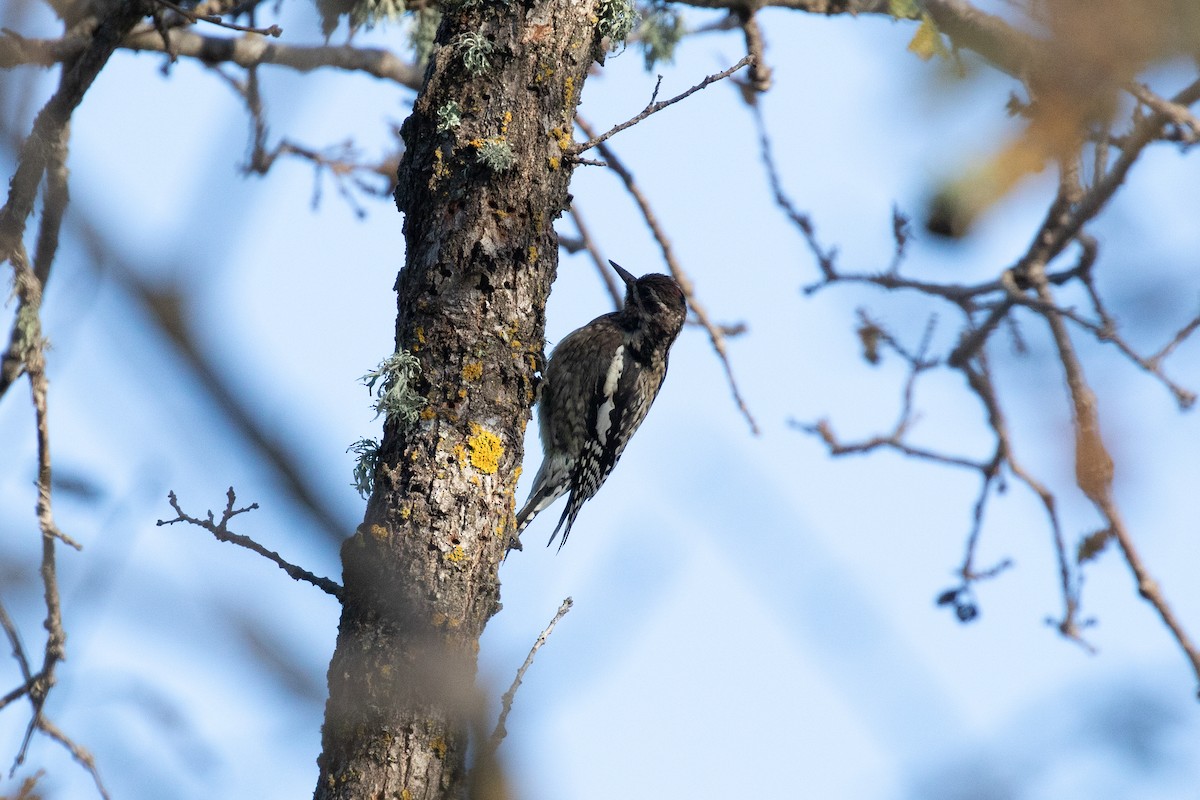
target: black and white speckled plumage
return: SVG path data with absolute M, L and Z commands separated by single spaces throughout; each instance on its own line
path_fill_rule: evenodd
M 517 514 L 517 536 L 533 518 L 566 492 L 571 495 L 548 544 L 563 530 L 560 549 L 565 543 L 582 504 L 595 495 L 616 464 L 629 441 L 646 416 L 664 380 L 667 370 L 669 349 L 678 336 L 686 316 L 686 304 L 681 289 L 673 279 L 660 273 L 637 278 L 610 261 L 627 288 L 623 309 L 599 317 L 565 337 L 552 352 L 547 365 L 538 413 L 544 458 L 528 500 Z M 509 547 L 521 547 L 515 537 Z

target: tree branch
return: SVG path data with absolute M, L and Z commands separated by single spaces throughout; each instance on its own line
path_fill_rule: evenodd
M 235 493 L 232 487 L 227 492 L 227 504 L 218 523 L 215 519 L 213 512 L 209 510 L 206 521 L 185 514 L 180 507 L 174 492 L 169 492 L 168 501 L 177 514 L 177 518 L 170 520 L 158 520 L 155 525 L 162 526 L 183 522 L 195 525 L 209 531 L 220 541 L 231 543 L 251 550 L 274 563 L 295 580 L 307 582 L 340 600 L 344 599 L 342 586 L 329 579 L 317 576 L 310 572 L 283 559 L 279 554 L 264 547 L 249 537 L 229 531 L 227 525 L 233 517 L 257 509 L 258 505 L 254 503 L 247 507 L 234 509 L 236 498 Z
M 754 63 L 754 55 L 747 55 L 726 70 L 706 77 L 699 83 L 680 94 L 667 100 L 655 102 L 658 90 L 657 86 L 650 102 L 642 112 L 627 121 L 616 125 L 605 133 L 598 135 L 588 134 L 590 138 L 586 142 L 573 144 L 567 151 L 568 156 L 574 158 L 586 151 L 603 143 L 616 134 L 642 121 L 652 115 L 684 99 L 714 83 L 728 77 L 743 67 Z M 661 84 L 661 75 L 658 82 Z

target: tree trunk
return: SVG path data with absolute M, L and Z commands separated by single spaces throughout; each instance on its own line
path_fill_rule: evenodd
M 498 570 L 513 521 L 514 494 L 523 454 L 523 437 L 543 356 L 545 302 L 557 268 L 558 245 L 551 223 L 567 206 L 571 164 L 565 156 L 580 92 L 591 62 L 603 58 L 594 0 L 537 0 L 531 3 L 462 3 L 443 20 L 424 86 L 402 131 L 407 149 L 399 171 L 397 206 L 405 215 L 406 263 L 398 278 L 397 349 L 417 356 L 422 370 L 414 388 L 428 400 L 418 422 L 386 421 L 374 491 L 363 524 L 342 548 L 345 595 L 337 645 L 328 673 L 329 691 L 316 798 L 324 799 L 465 797 L 469 791 L 466 754 L 469 732 L 482 722 L 474 682 L 478 641 L 488 619 L 500 608 Z M 493 787 L 474 786 L 473 795 L 501 795 Z

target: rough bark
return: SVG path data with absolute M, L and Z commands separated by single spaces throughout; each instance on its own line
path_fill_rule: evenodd
M 488 619 L 500 608 L 498 570 L 512 523 L 514 495 L 544 344 L 544 306 L 557 266 L 557 241 L 551 223 L 568 205 L 569 162 L 564 156 L 579 95 L 590 64 L 602 56 L 593 0 L 536 0 L 526 5 L 495 3 L 447 14 L 412 114 L 401 129 L 407 149 L 400 169 L 396 203 L 405 216 L 406 261 L 399 275 L 396 346 L 421 360 L 418 389 L 428 402 L 416 424 L 387 421 L 374 490 L 363 525 L 343 546 L 345 601 L 329 682 L 317 799 L 503 796 L 495 784 L 468 786 L 467 744 L 472 727 L 480 722 L 474 680 L 478 640 Z M 485 70 L 472 73 L 465 34 L 480 34 L 492 43 Z M 504 170 L 502 157 L 488 166 L 480 154 L 502 155 L 506 146 L 516 159 Z

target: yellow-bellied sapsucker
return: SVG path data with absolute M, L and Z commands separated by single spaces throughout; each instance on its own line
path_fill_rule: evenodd
M 673 278 L 658 273 L 636 278 L 614 262 L 609 262 L 627 286 L 623 309 L 599 317 L 566 336 L 553 351 L 546 366 L 538 417 L 544 458 L 527 501 L 517 515 L 516 533 L 508 547 L 520 549 L 519 535 L 534 517 L 567 491 L 570 495 L 565 509 L 547 545 L 551 544 L 565 523 L 560 550 L 583 503 L 595 495 L 616 464 L 629 441 L 646 416 L 666 376 L 669 350 L 682 328 L 687 311 L 683 292 Z

